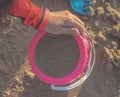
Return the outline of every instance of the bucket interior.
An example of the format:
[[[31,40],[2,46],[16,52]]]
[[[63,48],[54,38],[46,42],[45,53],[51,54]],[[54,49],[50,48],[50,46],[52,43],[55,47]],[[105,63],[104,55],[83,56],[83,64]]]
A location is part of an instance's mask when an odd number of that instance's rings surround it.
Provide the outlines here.
[[[46,34],[38,43],[35,49],[35,62],[37,66],[43,73],[47,75],[55,78],[59,78],[64,77],[70,74],[76,67],[80,56],[79,52],[80,52],[76,41],[72,35],[58,35]]]

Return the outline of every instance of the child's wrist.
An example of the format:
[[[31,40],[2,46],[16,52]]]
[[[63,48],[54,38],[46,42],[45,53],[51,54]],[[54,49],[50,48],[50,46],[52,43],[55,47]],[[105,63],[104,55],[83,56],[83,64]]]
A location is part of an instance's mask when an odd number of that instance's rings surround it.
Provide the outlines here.
[[[49,9],[45,8],[43,8],[43,10],[42,15],[36,27],[36,29],[41,30],[39,31],[44,31],[46,26],[48,22],[49,14],[50,14]]]

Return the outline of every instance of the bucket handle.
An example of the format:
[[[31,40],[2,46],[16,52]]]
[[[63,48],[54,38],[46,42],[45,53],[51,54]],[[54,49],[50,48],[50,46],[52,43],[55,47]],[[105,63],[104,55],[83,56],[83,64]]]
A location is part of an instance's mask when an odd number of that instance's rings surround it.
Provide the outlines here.
[[[93,62],[92,63],[91,69],[90,66],[89,67],[88,69],[90,68],[90,70],[86,72],[86,74],[84,75],[85,76],[73,84],[72,84],[68,86],[55,86],[55,85],[51,85],[51,88],[52,90],[56,90],[56,91],[65,91],[65,90],[70,90],[79,86],[79,85],[83,84],[84,81],[88,78],[92,71],[94,66],[94,63],[95,63],[95,47],[94,47],[93,41],[91,45],[92,45],[92,48],[93,48]],[[90,50],[90,61],[89,61],[89,66],[91,62],[91,53],[92,53],[92,49]],[[88,31],[86,29],[85,32],[88,34],[89,38],[90,36],[89,36]],[[92,41],[92,40],[91,40]]]

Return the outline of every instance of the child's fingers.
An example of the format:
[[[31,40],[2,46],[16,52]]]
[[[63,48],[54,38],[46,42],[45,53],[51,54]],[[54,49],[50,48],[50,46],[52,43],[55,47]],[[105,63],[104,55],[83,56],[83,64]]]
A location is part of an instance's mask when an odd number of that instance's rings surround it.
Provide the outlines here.
[[[77,17],[78,16],[72,15],[75,20],[82,25],[85,26],[84,22]]]

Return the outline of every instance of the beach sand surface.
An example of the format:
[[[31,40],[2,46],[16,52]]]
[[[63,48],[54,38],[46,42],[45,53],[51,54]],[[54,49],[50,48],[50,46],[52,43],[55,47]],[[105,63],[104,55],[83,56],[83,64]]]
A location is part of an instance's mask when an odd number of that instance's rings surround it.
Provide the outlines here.
[[[69,2],[69,0],[32,0],[32,2],[39,6],[41,5],[45,6],[51,10],[49,11],[57,11],[68,10],[79,17],[79,18],[85,22],[88,31],[94,42],[96,51],[96,57],[94,69],[89,77],[83,85],[71,90],[67,91],[55,91],[51,90],[50,85],[40,80],[33,72],[30,66],[28,59],[28,49],[32,38],[36,33],[38,31],[30,27],[26,27],[19,18],[11,16],[7,16],[1,19],[0,20],[0,97],[120,97],[120,0],[97,0],[95,5],[93,7],[93,14],[89,16],[82,15],[78,14],[71,9]],[[61,35],[59,36],[47,34],[47,35],[43,37],[36,49],[35,54],[35,59],[38,67],[46,74],[50,76],[57,77],[63,77],[67,75],[73,71],[77,64],[78,59],[80,55],[79,50],[76,43],[74,39],[71,35]]]

